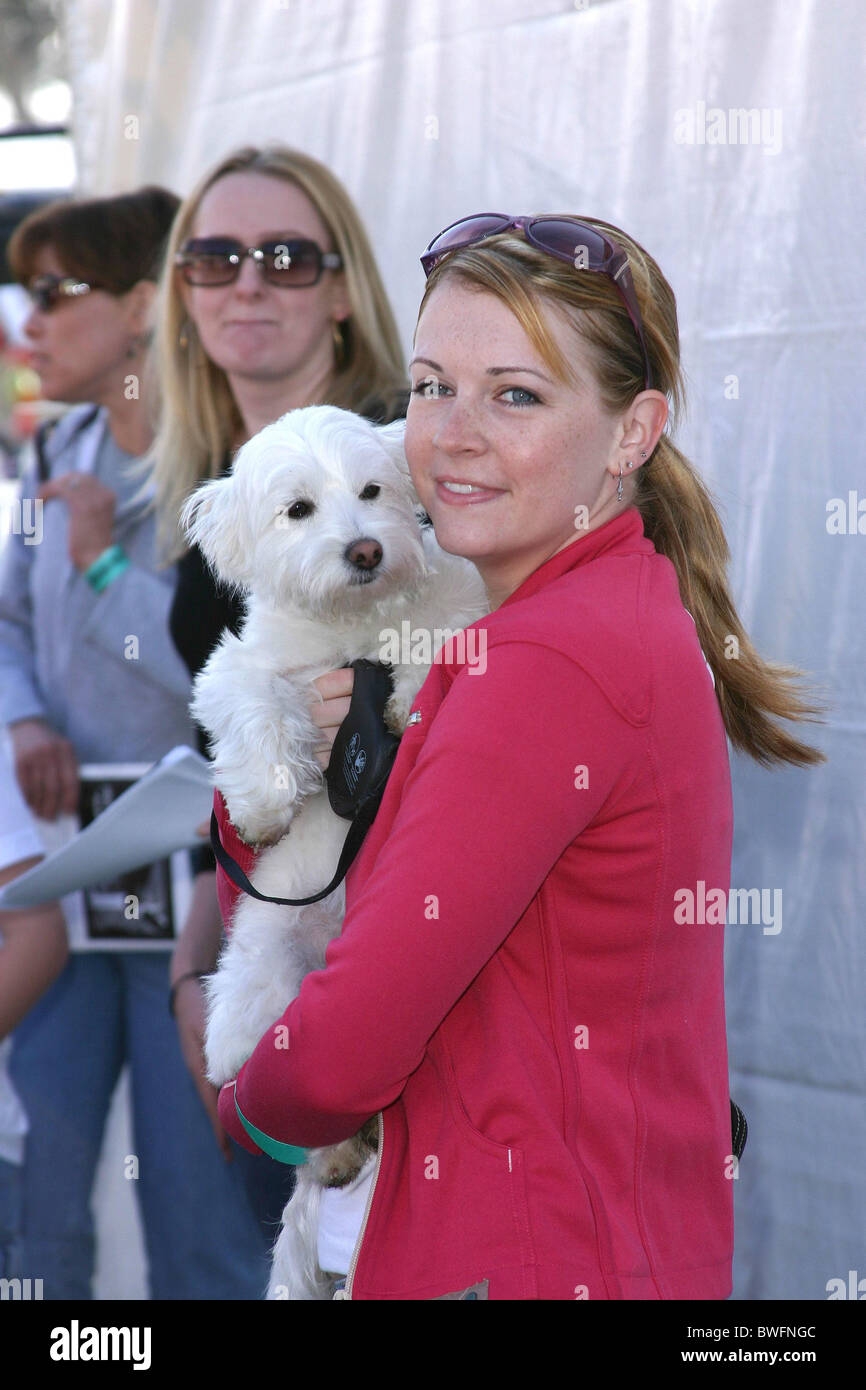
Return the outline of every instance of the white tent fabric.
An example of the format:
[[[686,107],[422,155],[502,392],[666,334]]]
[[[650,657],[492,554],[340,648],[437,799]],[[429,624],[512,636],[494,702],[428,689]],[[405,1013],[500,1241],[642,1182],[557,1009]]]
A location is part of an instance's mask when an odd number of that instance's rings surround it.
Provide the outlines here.
[[[733,887],[765,891],[760,919],[729,925],[728,1023],[732,1092],[746,1112],[752,1133],[736,1181],[735,1299],[826,1299],[853,1269],[866,1278],[863,1163],[866,1141],[864,922],[866,915],[866,656],[861,601],[866,588],[866,480],[861,440],[866,286],[860,256],[866,197],[864,173],[866,14],[859,0],[533,0],[289,0],[257,5],[225,0],[69,0],[68,23],[84,191],[107,192],[159,180],[184,194],[207,166],[240,143],[287,142],[320,157],[345,181],[367,220],[408,349],[422,282],[417,256],[435,232],[457,217],[479,210],[584,212],[624,226],[655,254],[677,292],[691,410],[678,435],[713,487],[731,540],[733,590],[743,619],[763,654],[810,671],[831,706],[823,730],[808,730],[830,759],[820,770],[765,771],[738,756],[733,764],[736,821]]]

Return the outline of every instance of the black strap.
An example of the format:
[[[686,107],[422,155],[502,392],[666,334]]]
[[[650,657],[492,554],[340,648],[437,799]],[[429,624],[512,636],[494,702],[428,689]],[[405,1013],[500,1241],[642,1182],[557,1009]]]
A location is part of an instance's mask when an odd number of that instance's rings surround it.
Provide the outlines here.
[[[40,484],[49,480],[49,468],[44,449],[46,440],[57,422],[50,421],[38,428],[34,437],[34,442],[36,458],[37,478]]]
[[[40,483],[48,482],[50,475],[50,467],[45,452],[45,444],[60,421],[55,419],[46,422],[37,429],[34,438],[37,478]],[[79,433],[94,421],[100,410],[100,406],[93,406],[77,425],[75,433]]]
[[[748,1134],[748,1128],[745,1116],[741,1109],[731,1099],[730,1103],[732,1128],[732,1145],[734,1154],[739,1161],[744,1150]]]
[[[349,710],[335,737],[325,778],[331,808],[339,816],[353,821],[372,799],[379,805],[400,741],[385,725],[385,709],[393,687],[390,666],[362,658],[352,662],[354,681]]]
[[[358,851],[370,824],[362,814],[350,826],[340,857],[336,871],[330,883],[323,890],[309,897],[295,900],[265,895],[256,890],[245,873],[224,848],[220,839],[216,812],[212,811],[210,829],[211,844],[217,861],[231,880],[239,889],[261,901],[296,906],[312,904],[328,896],[342,881]]]
[[[325,778],[331,807],[336,814],[352,821],[342,848],[336,871],[329,884],[319,892],[306,898],[294,900],[264,895],[254,888],[247,876],[221,843],[215,811],[211,818],[211,843],[216,859],[235,886],[259,900],[284,905],[300,906],[315,903],[332,893],[345,876],[375,818],[399,744],[399,739],[387,729],[384,719],[384,710],[392,689],[391,669],[380,663],[358,658],[351,663],[355,676],[349,711],[336,736]]]

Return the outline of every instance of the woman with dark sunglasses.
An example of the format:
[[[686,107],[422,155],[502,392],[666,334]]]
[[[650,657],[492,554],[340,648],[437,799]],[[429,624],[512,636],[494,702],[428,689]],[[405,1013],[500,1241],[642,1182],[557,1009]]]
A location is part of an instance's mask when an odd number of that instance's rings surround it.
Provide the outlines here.
[[[471,643],[444,649],[419,695],[376,820],[348,877],[344,930],[275,1027],[291,1046],[276,1052],[270,1031],[220,1097],[220,1115],[240,1143],[252,1125],[267,1142],[317,1146],[342,1141],[379,1113],[378,1157],[355,1215],[353,1251],[333,1282],[333,1297],[371,1299],[725,1300],[731,1292],[732,1186],[743,1136],[732,1130],[724,1021],[723,936],[731,864],[732,808],[727,741],[763,763],[812,765],[824,756],[782,726],[817,713],[797,692],[794,672],[764,663],[743,629],[726,586],[727,542],[706,488],[665,430],[670,406],[682,401],[675,297],[654,260],[625,233],[592,219],[480,216],[445,230],[422,259],[429,277],[416,333],[405,447],[414,483],[444,548],[477,564],[492,604],[471,648],[484,644],[484,671],[465,660]],[[342,670],[317,681],[326,702],[313,716],[331,741],[353,676]],[[244,849],[223,815],[220,834],[236,858]],[[234,890],[220,881],[227,912]]]
[[[152,453],[159,531],[164,556],[178,561],[179,579],[170,618],[172,636],[192,675],[197,674],[227,626],[235,629],[242,611],[240,599],[217,586],[197,547],[188,548],[176,525],[180,507],[197,484],[226,470],[236,449],[261,428],[296,406],[330,403],[385,421],[406,413],[404,357],[392,313],[364,226],[347,192],[330,171],[311,157],[282,146],[239,149],[206,173],[183,204],[172,229],[161,290],[157,342],[161,418]],[[193,904],[174,955],[171,998],[184,1054],[200,1095],[215,1125],[217,1092],[206,1079],[203,1057],[204,997],[201,977],[216,964],[222,928],[217,898],[213,855],[203,849],[198,857]],[[267,1159],[248,1170],[249,1192],[264,1225],[273,1235],[291,1188],[291,1173]]]
[[[146,188],[117,197],[51,204],[25,219],[10,242],[9,263],[34,300],[26,326],[45,397],[74,407],[39,441],[37,474],[24,482],[44,500],[42,540],[33,546],[14,534],[5,548],[0,594],[0,707],[11,734],[18,780],[30,808],[47,820],[78,808],[78,768],[81,763],[148,763],[195,737],[187,709],[190,680],[166,630],[176,570],[157,566],[154,519],[132,470],[151,442],[145,363],[161,256],[179,200],[162,188]],[[123,1067],[128,1065],[139,1202],[153,1298],[257,1298],[266,1244],[235,1169],[223,1161],[189,1078],[165,1002],[169,981],[169,949],[139,949],[132,943],[73,952],[57,982],[16,1030],[10,1073],[30,1120],[23,1174],[23,1268],[42,1279],[46,1299],[89,1299],[96,1252],[90,1202],[111,1095]],[[126,936],[135,934],[131,919],[122,923]]]

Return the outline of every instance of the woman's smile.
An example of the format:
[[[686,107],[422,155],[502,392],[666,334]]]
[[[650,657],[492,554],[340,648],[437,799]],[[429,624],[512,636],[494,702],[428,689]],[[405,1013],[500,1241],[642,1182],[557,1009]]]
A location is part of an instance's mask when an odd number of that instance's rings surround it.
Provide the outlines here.
[[[503,490],[489,488],[480,484],[471,484],[450,479],[436,479],[437,496],[446,504],[459,506],[484,502],[494,500],[503,495]]]

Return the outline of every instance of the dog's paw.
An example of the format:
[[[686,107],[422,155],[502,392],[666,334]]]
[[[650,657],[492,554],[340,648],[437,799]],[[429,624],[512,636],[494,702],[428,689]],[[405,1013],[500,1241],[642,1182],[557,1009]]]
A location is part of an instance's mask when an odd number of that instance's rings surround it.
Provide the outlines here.
[[[215,990],[214,982],[219,978],[218,974],[205,982],[208,998],[207,1020],[204,1041],[204,1048],[208,1080],[215,1086],[221,1086],[236,1077],[242,1066],[252,1053],[260,1038],[261,1031],[255,1037],[247,1036],[242,1025],[243,1012],[240,1007],[230,1007],[230,1000]]]
[[[308,1150],[307,1160],[310,1176],[321,1186],[339,1188],[346,1186],[356,1179],[370,1156],[375,1153],[378,1143],[378,1122],[375,1117],[357,1135],[339,1144],[317,1149]]]
[[[244,1063],[251,1054],[252,1049],[238,1048],[236,1038],[225,1038],[218,1029],[212,1031],[209,1027],[204,1042],[207,1078],[214,1086],[221,1087],[236,1077]]]
[[[236,777],[231,770],[215,763],[213,771],[214,779],[225,801],[230,821],[245,842],[258,848],[275,845],[287,834],[303,803],[299,797],[297,783],[286,767],[279,764],[263,768],[251,791],[246,785],[239,791]]]
[[[411,701],[399,700],[392,695],[386,703],[383,713],[384,722],[387,729],[397,737],[401,737],[406,728],[411,710]]]
[[[386,725],[391,731],[399,736],[404,732],[416,697],[430,670],[430,664],[419,663],[411,667],[395,666],[392,673],[393,690],[386,703],[384,711],[384,718]]]
[[[231,803],[226,799],[226,804],[231,822],[241,839],[248,845],[258,850],[268,848],[279,843],[288,832],[294,816],[293,811],[284,812],[281,817],[274,814],[273,808],[266,810],[259,806],[255,810],[233,811]]]

